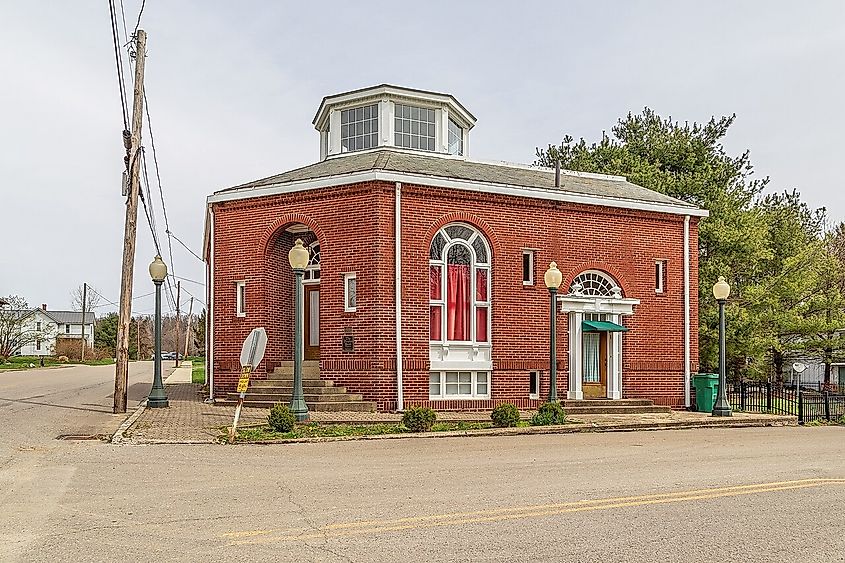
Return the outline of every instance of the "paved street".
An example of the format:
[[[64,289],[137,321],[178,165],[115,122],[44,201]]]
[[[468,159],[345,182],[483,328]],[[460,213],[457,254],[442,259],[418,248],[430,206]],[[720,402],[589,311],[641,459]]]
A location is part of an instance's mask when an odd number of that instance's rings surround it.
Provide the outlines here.
[[[112,561],[129,557],[142,561],[186,560],[367,561],[726,561],[845,561],[845,428],[753,428],[421,440],[386,440],[276,446],[166,445],[113,445],[95,441],[57,441],[60,433],[99,433],[120,422],[109,413],[112,366],[0,375],[0,561]],[[137,365],[132,384],[150,379],[144,365]],[[147,391],[133,384],[132,405]]]

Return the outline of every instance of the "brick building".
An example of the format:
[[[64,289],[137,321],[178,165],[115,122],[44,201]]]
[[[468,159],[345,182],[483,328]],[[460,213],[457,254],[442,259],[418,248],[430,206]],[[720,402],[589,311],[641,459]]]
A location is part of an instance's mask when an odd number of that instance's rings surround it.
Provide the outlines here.
[[[312,256],[305,274],[304,356],[318,376],[386,411],[422,404],[441,409],[486,409],[505,400],[527,408],[538,404],[549,394],[549,294],[542,276],[552,260],[564,274],[557,305],[558,394],[563,398],[648,398],[660,405],[681,408],[689,404],[689,373],[697,368],[697,225],[705,210],[627,182],[621,177],[562,171],[557,181],[554,169],[469,160],[469,136],[476,118],[452,96],[384,85],[324,98],[313,121],[321,136],[319,163],[213,193],[208,199],[205,250],[209,280],[209,373],[214,397],[222,397],[237,385],[240,345],[252,328],[264,326],[270,338],[265,358],[254,379],[270,378],[292,361],[294,277],[287,260],[288,250],[301,238]]]

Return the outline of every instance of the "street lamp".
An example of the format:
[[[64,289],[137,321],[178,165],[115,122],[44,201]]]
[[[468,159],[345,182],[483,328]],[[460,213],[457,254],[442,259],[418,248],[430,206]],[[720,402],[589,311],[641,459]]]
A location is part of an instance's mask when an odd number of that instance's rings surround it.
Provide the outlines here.
[[[550,295],[550,383],[549,402],[558,402],[557,389],[557,370],[556,347],[556,295],[562,281],[562,275],[555,262],[551,262],[549,268],[544,275],[545,284],[549,291]]]
[[[168,407],[169,403],[162,380],[161,365],[161,286],[167,275],[167,266],[158,254],[149,267],[149,272],[155,287],[155,333],[154,378],[152,388],[149,394],[147,402],[147,407],[152,408],[159,408]]]
[[[725,334],[725,318],[724,307],[727,299],[730,293],[730,286],[725,280],[724,276],[719,276],[718,280],[713,287],[713,294],[717,301],[719,306],[719,388],[718,395],[711,414],[713,416],[732,416],[732,412],[730,404],[727,398],[726,385],[726,357]]]
[[[299,422],[305,421],[309,419],[308,407],[304,399],[302,380],[302,354],[303,296],[302,281],[304,272],[309,260],[309,251],[304,247],[302,239],[297,239],[288,256],[290,265],[295,275],[295,294],[294,345],[294,387],[290,405],[290,410]]]

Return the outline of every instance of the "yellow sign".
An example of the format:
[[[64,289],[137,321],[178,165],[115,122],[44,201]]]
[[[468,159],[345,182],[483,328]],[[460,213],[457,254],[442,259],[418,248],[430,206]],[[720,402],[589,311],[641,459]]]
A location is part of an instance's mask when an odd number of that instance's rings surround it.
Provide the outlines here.
[[[251,366],[244,366],[242,369],[241,377],[239,380],[237,388],[237,393],[245,393],[247,390],[250,376],[251,372]]]

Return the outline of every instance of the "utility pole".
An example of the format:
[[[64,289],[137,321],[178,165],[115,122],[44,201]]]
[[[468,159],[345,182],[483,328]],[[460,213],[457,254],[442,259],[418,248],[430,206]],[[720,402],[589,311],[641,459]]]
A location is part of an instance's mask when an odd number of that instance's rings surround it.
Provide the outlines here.
[[[184,358],[188,356],[190,336],[192,316],[192,307],[194,299],[192,295],[191,300],[190,298],[189,313],[187,319],[186,337]]]
[[[146,33],[139,29],[136,35],[136,53],[131,140],[129,144],[126,164],[130,175],[130,186],[126,207],[120,300],[119,305],[119,320],[117,334],[117,341],[114,398],[113,413],[125,413],[127,409],[128,363],[128,353],[136,240],[138,200],[140,187],[139,169],[140,165],[141,139],[144,96],[144,76],[146,45]],[[127,134],[124,130],[124,141]]]
[[[84,282],[83,286],[82,303],[82,333],[81,331],[82,338],[81,361],[84,362],[85,358],[86,341],[85,338],[85,322],[87,299],[87,282]]]
[[[179,356],[180,346],[179,346],[180,328],[180,281],[177,281],[176,309],[176,321],[175,328],[176,342],[174,347],[176,355],[175,363],[175,367],[179,367]]]

